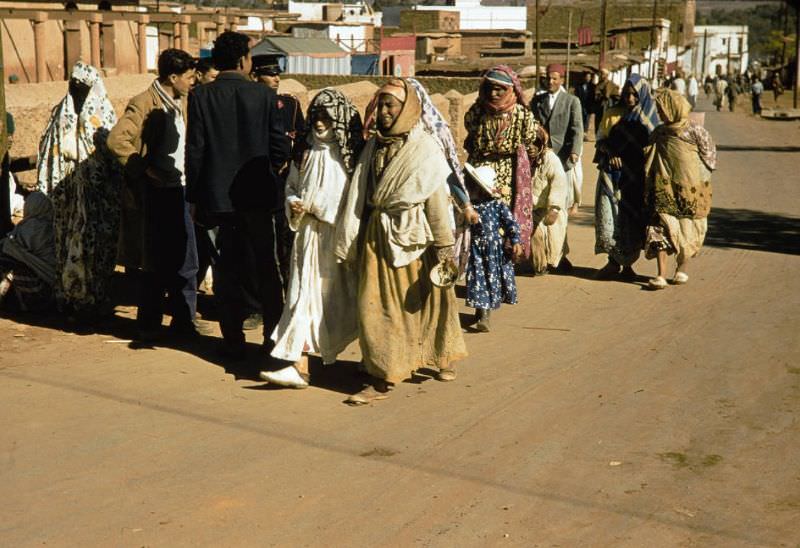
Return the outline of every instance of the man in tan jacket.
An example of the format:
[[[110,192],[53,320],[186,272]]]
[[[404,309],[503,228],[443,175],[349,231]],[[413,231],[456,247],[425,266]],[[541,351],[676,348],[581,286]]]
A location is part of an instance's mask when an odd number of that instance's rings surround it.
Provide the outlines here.
[[[196,78],[195,61],[186,51],[169,49],[161,53],[158,62],[159,76],[148,89],[130,101],[123,116],[109,134],[108,147],[124,167],[125,181],[119,262],[127,267],[141,270],[141,289],[137,317],[141,339],[153,339],[159,335],[162,320],[164,296],[168,297],[168,313],[173,317],[169,329],[180,335],[196,335],[195,320],[198,259],[193,225],[185,198],[185,171],[186,125],[185,100]]]

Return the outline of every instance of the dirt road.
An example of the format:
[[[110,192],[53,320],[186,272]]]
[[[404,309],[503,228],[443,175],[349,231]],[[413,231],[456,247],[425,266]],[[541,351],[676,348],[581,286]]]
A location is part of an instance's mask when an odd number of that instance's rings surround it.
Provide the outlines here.
[[[363,408],[348,408],[341,401],[360,384],[348,368],[314,368],[314,387],[304,391],[273,390],[258,382],[255,343],[248,368],[230,369],[213,357],[213,337],[184,348],[130,348],[131,308],[124,308],[105,334],[83,335],[0,319],[0,543],[4,546],[586,546],[796,546],[800,541],[800,348],[798,337],[800,242],[800,124],[759,121],[739,113],[708,113],[706,123],[721,148],[708,244],[692,267],[690,284],[656,293],[643,290],[644,276],[636,283],[598,282],[590,278],[605,259],[593,255],[592,201],[595,172],[585,156],[587,202],[569,231],[575,275],[519,279],[521,304],[499,311],[491,334],[466,334],[471,356],[461,365],[459,381],[446,385],[423,377],[400,386],[388,400]],[[641,261],[635,267],[643,275],[653,274],[656,265]]]

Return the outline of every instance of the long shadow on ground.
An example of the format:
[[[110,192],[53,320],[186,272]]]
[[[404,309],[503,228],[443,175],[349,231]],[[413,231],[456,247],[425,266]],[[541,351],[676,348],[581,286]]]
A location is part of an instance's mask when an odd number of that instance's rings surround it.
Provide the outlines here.
[[[713,208],[709,217],[709,227],[705,245],[714,247],[743,249],[796,255],[800,255],[800,218],[744,209]]]

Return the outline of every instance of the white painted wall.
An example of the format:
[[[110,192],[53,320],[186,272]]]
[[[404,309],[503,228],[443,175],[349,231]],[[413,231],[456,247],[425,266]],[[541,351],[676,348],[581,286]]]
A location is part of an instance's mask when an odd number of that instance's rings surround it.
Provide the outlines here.
[[[705,74],[701,75],[704,79],[706,74],[715,75],[717,66],[721,66],[723,74],[728,73],[728,50],[730,41],[731,61],[731,67],[734,72],[744,73],[749,66],[748,34],[749,30],[748,26],[715,25],[695,26],[694,33],[694,55],[692,55],[692,71],[699,75],[703,66],[703,58],[704,38],[707,30],[707,38],[705,54]]]
[[[377,27],[381,26],[382,22],[382,12],[373,12],[365,5],[361,3],[345,3],[343,6],[343,14],[342,21],[350,23],[360,23],[373,24]],[[288,7],[288,12],[300,14],[299,20],[304,21],[321,21],[323,18],[323,7],[326,3],[308,2],[298,2],[290,0]]]
[[[460,28],[464,30],[499,30],[503,29],[526,30],[527,20],[527,10],[525,6],[519,7],[497,6],[480,6],[480,0],[456,0],[455,6],[415,6],[414,9],[424,11],[454,11],[460,13]]]

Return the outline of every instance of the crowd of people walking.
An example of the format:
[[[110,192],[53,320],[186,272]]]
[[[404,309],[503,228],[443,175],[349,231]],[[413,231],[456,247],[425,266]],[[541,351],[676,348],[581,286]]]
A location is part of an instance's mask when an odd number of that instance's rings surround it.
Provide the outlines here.
[[[310,385],[308,353],[317,353],[327,365],[357,340],[368,382],[346,402],[358,406],[388,397],[394,386],[425,366],[434,370],[439,381],[456,380],[456,363],[467,356],[454,285],[463,275],[467,306],[476,309],[471,324],[476,332],[490,332],[492,312],[519,301],[515,276],[571,271],[567,225],[581,204],[583,176],[581,160],[592,114],[596,120],[598,180],[595,201],[596,253],[609,256],[597,277],[635,279],[633,267],[641,252],[657,261],[657,273],[647,284],[654,290],[668,287],[667,257],[676,254],[675,284],[688,283],[687,265],[703,245],[712,198],[710,179],[716,163],[715,147],[707,131],[688,117],[694,104],[681,90],[653,89],[645,78],[632,73],[621,89],[603,71],[597,84],[589,77],[571,94],[564,88],[565,68],[548,65],[546,85],[527,103],[517,74],[502,64],[483,73],[476,100],[464,117],[466,164],[446,122],[419,80],[393,78],[380,87],[363,115],[342,92],[328,87],[313,97],[305,115],[294,98],[277,94],[280,68],[273,62],[253,64],[247,35],[226,31],[215,40],[212,62],[198,63],[184,50],[166,49],[158,58],[158,76],[147,90],[133,98],[118,121],[97,70],[81,62],[75,64],[64,100],[55,107],[40,144],[37,188],[17,189],[24,197],[24,216],[0,242],[0,298],[5,306],[33,312],[53,306],[79,321],[100,318],[114,310],[109,281],[118,264],[140,284],[137,314],[138,338],[150,341],[166,336],[195,337],[202,331],[196,320],[198,286],[211,264],[225,357],[236,361],[246,356],[244,328],[255,314],[262,324],[265,357],[261,377],[271,384],[298,389]],[[164,313],[172,319],[167,333],[162,326]]]

